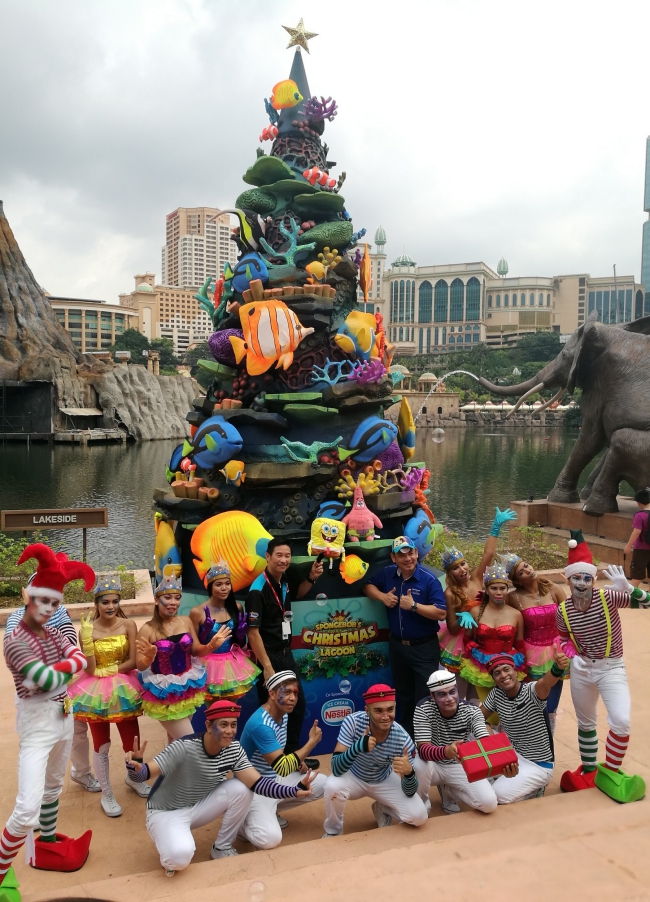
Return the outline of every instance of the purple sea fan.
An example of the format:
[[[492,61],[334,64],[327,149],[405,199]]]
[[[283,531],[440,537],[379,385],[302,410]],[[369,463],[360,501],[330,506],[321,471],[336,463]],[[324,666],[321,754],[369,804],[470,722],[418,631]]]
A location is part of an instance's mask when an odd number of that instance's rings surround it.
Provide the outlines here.
[[[218,331],[211,334],[208,340],[209,349],[216,361],[225,365],[235,367],[236,365],[236,360],[233,348],[229,340],[229,336],[236,336],[243,339],[243,334],[242,330],[231,328]]]
[[[405,475],[403,479],[400,479],[400,483],[405,491],[414,490],[417,485],[421,482],[424,472],[424,470],[420,468],[411,468]]]
[[[382,465],[381,470],[382,473],[388,470],[401,467],[404,462],[404,458],[397,442],[394,440],[388,448],[377,456]]]
[[[315,96],[307,100],[303,105],[303,115],[314,121],[323,121],[326,119],[331,122],[337,114],[337,103],[331,96],[327,98],[321,97],[319,101]]]
[[[371,383],[379,383],[387,372],[387,370],[383,363],[377,358],[371,358],[370,360],[361,362],[355,364],[353,371],[348,378],[356,380],[359,385],[363,385]]]

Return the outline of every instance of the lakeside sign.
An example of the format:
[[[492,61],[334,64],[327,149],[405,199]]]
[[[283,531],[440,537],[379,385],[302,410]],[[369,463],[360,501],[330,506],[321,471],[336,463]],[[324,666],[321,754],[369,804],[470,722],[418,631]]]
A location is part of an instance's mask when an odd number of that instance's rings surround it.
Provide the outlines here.
[[[95,508],[49,509],[0,511],[0,531],[22,531],[25,538],[28,531],[55,529],[82,529],[82,559],[86,563],[87,551],[87,528],[106,528],[108,524],[108,508]]]
[[[50,529],[97,528],[104,528],[108,526],[108,508],[74,508],[72,509],[47,509],[2,511],[0,515],[0,531],[29,531]]]

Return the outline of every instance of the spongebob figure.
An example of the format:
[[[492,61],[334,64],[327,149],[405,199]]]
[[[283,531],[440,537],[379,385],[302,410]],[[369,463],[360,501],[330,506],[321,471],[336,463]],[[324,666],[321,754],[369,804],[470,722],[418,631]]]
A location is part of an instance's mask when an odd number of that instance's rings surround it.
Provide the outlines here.
[[[330,559],[340,558],[343,562],[345,558],[344,544],[346,533],[346,527],[343,523],[333,519],[320,517],[314,520],[311,529],[311,538],[307,550],[308,555],[316,556],[322,555]]]

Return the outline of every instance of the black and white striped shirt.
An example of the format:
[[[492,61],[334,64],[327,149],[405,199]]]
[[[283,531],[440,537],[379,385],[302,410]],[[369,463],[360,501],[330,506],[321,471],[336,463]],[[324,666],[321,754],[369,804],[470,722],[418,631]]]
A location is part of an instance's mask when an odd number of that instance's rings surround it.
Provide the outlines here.
[[[193,806],[210,794],[219,784],[226,780],[229,771],[238,772],[252,766],[239,742],[234,741],[215,756],[211,756],[205,751],[202,734],[193,734],[174,741],[153,759],[160,766],[161,773],[151,790],[147,802],[147,810],[176,810]]]
[[[483,703],[483,708],[490,713],[496,712],[499,716],[501,727],[508,737],[515,751],[521,756],[533,762],[554,762],[553,744],[546,713],[546,700],[541,700],[535,692],[536,682],[521,683],[516,696],[509,698],[498,686],[492,689]]]
[[[478,707],[461,701],[458,706],[456,713],[451,717],[443,717],[434,699],[426,698],[420,701],[415,709],[413,721],[414,725],[414,735],[416,743],[430,743],[436,746],[447,746],[454,742],[464,742],[474,738],[483,738],[489,735],[483,714]],[[455,762],[445,758],[436,762],[442,765],[448,765]]]

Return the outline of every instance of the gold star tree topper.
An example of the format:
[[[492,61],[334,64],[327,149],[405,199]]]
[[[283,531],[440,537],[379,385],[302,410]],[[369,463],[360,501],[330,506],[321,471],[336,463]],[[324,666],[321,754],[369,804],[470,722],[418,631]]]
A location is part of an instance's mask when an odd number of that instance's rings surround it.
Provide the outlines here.
[[[311,33],[306,31],[303,23],[303,19],[301,18],[297,26],[293,28],[286,26],[281,26],[289,33],[291,40],[287,46],[287,50],[293,46],[299,46],[309,53],[308,41],[317,36],[317,33]]]

